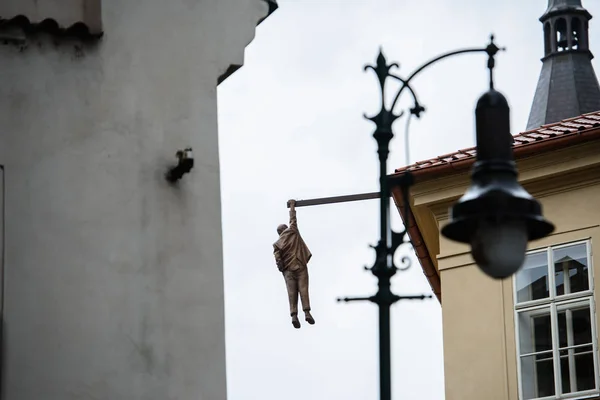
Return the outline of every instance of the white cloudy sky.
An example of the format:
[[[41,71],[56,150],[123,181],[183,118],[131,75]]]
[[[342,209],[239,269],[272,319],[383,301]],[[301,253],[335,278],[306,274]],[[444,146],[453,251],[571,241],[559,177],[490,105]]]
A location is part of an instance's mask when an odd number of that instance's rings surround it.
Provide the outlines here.
[[[377,280],[361,267],[373,263],[373,251],[367,247],[378,240],[378,203],[370,201],[298,209],[300,229],[314,255],[309,267],[311,299],[316,325],[296,330],[291,326],[284,282],[273,261],[271,243],[276,240],[276,226],[287,220],[286,200],[377,191],[378,170],[372,124],[361,117],[378,109],[378,88],[374,75],[362,71],[363,64],[374,62],[380,44],[389,60],[400,62],[400,74],[405,76],[428,59],[452,49],[487,45],[490,32],[495,33],[497,43],[509,49],[497,57],[496,87],[506,95],[511,106],[513,134],[524,130],[541,64],[542,26],[538,19],[545,9],[547,0],[506,0],[499,2],[475,0],[279,0],[280,8],[258,28],[255,39],[246,49],[245,65],[218,88],[225,270],[228,392],[230,400],[307,400],[360,400],[378,398],[378,370],[377,307],[368,303],[336,304],[337,296],[374,294]],[[474,145],[474,104],[487,85],[486,55],[480,54],[451,58],[425,71],[413,84],[427,112],[411,125],[411,161],[424,159]],[[393,399],[443,399],[444,392],[441,308],[435,299],[426,302],[397,303],[392,310]],[[430,293],[430,287],[415,260],[411,270],[394,277],[393,288],[397,294]],[[390,168],[404,166],[403,119],[395,127],[397,135],[392,144]],[[600,50],[600,25],[592,19],[591,47]],[[593,15],[600,16],[600,2],[588,0],[583,3]],[[401,228],[399,218],[394,216],[394,227]],[[407,95],[402,105],[412,105]]]

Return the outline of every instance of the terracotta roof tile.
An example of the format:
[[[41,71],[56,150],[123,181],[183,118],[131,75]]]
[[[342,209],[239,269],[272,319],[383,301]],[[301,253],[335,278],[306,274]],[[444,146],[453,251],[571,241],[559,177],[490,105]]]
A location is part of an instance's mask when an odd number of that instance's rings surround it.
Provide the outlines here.
[[[515,151],[519,148],[552,140],[557,138],[570,136],[579,134],[586,131],[600,127],[600,111],[597,111],[543,126],[536,129],[514,135],[514,141],[513,148]],[[427,160],[417,162],[411,165],[396,169],[394,173],[400,173],[408,171],[418,174],[423,170],[430,168],[451,164],[457,161],[465,161],[476,158],[476,152],[474,147],[464,149]]]

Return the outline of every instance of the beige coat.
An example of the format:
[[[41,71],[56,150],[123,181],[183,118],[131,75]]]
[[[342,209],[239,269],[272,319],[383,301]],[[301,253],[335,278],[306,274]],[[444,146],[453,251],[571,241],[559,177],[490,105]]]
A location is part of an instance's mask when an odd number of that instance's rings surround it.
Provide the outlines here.
[[[310,251],[302,238],[298,229],[296,214],[295,210],[291,207],[290,212],[290,226],[283,232],[281,234],[278,240],[273,244],[275,257],[278,268],[282,272],[290,268],[306,267],[312,256]]]

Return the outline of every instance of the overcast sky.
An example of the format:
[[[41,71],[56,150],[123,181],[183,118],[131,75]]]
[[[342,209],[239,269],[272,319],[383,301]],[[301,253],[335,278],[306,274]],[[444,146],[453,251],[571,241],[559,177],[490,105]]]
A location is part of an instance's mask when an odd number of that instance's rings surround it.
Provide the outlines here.
[[[389,61],[400,62],[399,74],[404,76],[429,59],[449,50],[486,45],[493,31],[497,43],[509,51],[497,55],[496,86],[510,100],[512,133],[524,131],[540,69],[543,46],[540,21],[548,0],[505,0],[501,2],[474,0],[279,0],[280,8],[258,27],[255,39],[246,49],[245,65],[218,88],[225,275],[228,391],[230,400],[361,400],[378,398],[378,307],[369,303],[336,304],[337,296],[370,295],[376,293],[376,279],[361,267],[374,263],[374,252],[367,246],[378,241],[378,202],[372,201],[301,208],[298,212],[299,227],[314,256],[309,264],[311,301],[316,324],[295,330],[290,322],[285,284],[273,261],[272,244],[277,238],[276,226],[287,221],[286,200],[378,191],[378,167],[372,123],[363,119],[362,114],[378,111],[379,101],[375,76],[362,70],[364,64],[373,63],[381,45]],[[482,53],[449,59],[425,71],[414,82],[414,87],[427,112],[411,123],[411,163],[474,145],[474,108],[477,97],[487,89],[486,57]],[[394,399],[444,399],[441,307],[436,299],[423,302],[399,302],[392,308],[392,366]],[[432,293],[411,248],[403,250],[413,257],[413,268],[394,277],[393,288],[397,294]],[[396,123],[389,171],[404,165],[404,119]],[[591,23],[591,49],[600,52],[600,27],[594,18]],[[600,3],[583,0],[589,11],[600,18]],[[402,226],[396,214],[392,222],[398,231]],[[406,95],[402,106],[412,106]]]

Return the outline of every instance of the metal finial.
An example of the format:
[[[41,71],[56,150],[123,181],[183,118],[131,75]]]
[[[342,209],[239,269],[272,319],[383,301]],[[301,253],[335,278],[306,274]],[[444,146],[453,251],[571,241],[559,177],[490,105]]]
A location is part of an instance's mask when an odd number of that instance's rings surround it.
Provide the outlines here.
[[[485,50],[488,55],[488,62],[487,66],[489,70],[489,81],[490,89],[494,89],[493,73],[493,69],[495,65],[495,61],[494,57],[498,51],[504,51],[506,48],[499,48],[494,42],[494,38],[495,38],[494,34],[490,34],[490,42]]]
[[[495,65],[495,60],[493,56],[490,56],[488,59],[489,78],[489,82],[490,90],[494,89],[493,73],[493,69]]]

